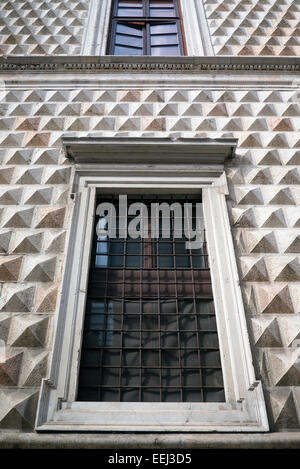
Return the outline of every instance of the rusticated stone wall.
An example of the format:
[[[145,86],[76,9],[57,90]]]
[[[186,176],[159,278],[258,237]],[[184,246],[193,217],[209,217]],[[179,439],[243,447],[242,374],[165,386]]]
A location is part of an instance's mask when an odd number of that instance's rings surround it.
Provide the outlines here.
[[[76,55],[80,53],[84,27],[88,13],[89,0],[1,0],[0,29],[0,55],[15,55],[19,56],[34,55]]]
[[[47,375],[66,248],[65,241],[69,225],[69,198],[72,164],[64,156],[60,139],[62,135],[135,136],[236,137],[239,141],[236,158],[226,169],[229,186],[228,205],[257,377],[263,381],[272,429],[299,429],[300,403],[300,290],[300,172],[300,103],[297,89],[276,89],[270,79],[270,88],[253,89],[214,89],[212,80],[209,87],[171,89],[166,86],[149,89],[110,89],[49,86],[35,88],[23,86],[15,87],[13,81],[6,80],[0,101],[0,184],[0,271],[1,293],[0,316],[0,339],[5,342],[0,359],[0,429],[16,429],[29,430],[33,428],[36,401],[42,377]]]
[[[215,55],[252,56],[300,56],[300,6],[296,0],[197,0],[203,2]],[[1,5],[0,38],[0,55],[76,55],[80,53],[81,47],[81,42],[87,17],[90,0],[2,0]]]
[[[300,4],[294,0],[203,0],[215,55],[264,56],[300,56]]]

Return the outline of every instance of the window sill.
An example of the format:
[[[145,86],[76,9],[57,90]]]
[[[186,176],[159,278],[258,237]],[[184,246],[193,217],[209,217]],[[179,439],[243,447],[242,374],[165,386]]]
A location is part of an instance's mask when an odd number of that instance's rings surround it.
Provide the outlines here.
[[[300,449],[300,431],[287,432],[260,434],[238,434],[234,433],[224,434],[185,434],[181,433],[173,434],[168,433],[154,434],[149,433],[137,435],[132,433],[112,434],[105,433],[89,434],[76,433],[70,434],[43,434],[11,432],[2,432],[0,435],[0,445],[2,449],[111,449],[115,450],[142,449],[152,449],[159,450],[168,448],[176,450],[181,449],[191,450],[194,449]]]

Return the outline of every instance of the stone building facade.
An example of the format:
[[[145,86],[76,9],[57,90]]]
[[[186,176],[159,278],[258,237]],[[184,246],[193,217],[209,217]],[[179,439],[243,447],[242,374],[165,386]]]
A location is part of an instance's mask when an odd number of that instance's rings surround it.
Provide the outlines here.
[[[3,0],[0,14],[0,165],[0,277],[1,287],[0,324],[1,353],[0,362],[0,440],[5,445],[18,444],[55,445],[54,437],[36,432],[35,422],[42,379],[48,379],[62,294],[62,285],[74,206],[73,185],[76,163],[69,156],[62,139],[126,138],[205,139],[237,139],[235,158],[224,162],[228,191],[226,200],[256,379],[262,384],[270,431],[262,435],[207,435],[201,440],[210,444],[268,444],[299,444],[300,406],[300,149],[300,6],[296,0],[184,0],[181,5],[188,50],[194,39],[185,19],[186,8],[196,9],[200,34],[205,28],[205,37],[196,39],[204,51],[176,57],[129,57],[103,55],[108,32],[110,2],[93,0]],[[126,440],[124,434],[112,436],[95,434],[89,436],[89,444],[123,445]],[[180,436],[183,445],[202,445],[198,434]],[[150,435],[138,435],[132,444],[151,446]],[[179,447],[178,436],[165,434],[160,438],[170,438],[169,444]],[[64,432],[55,438],[72,443],[72,435]],[[76,435],[77,443],[86,441],[87,435]]]

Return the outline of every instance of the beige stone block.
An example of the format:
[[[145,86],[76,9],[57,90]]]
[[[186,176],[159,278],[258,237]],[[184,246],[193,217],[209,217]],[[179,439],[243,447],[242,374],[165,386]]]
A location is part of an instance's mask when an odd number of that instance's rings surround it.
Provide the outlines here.
[[[298,422],[293,394],[290,388],[269,388],[267,392],[268,403],[271,411],[271,428],[276,429],[290,429],[299,428],[299,422]]]
[[[44,347],[47,338],[49,318],[48,317],[37,315],[29,315],[14,315],[11,320],[9,334],[7,340],[8,345],[15,347]]]
[[[50,256],[26,256],[23,268],[22,275],[23,280],[29,282],[49,282],[54,281],[56,270],[56,257],[54,256],[48,257]]]
[[[294,348],[300,347],[300,315],[294,315],[296,316],[282,317],[278,318],[278,321],[284,346]]]
[[[36,253],[40,251],[42,245],[43,237],[43,232],[28,233],[27,231],[18,231],[14,238],[14,242],[12,248],[12,253],[24,254],[31,253]]]
[[[286,256],[282,256],[270,257],[267,260],[267,266],[270,277],[273,281],[284,282],[295,282],[300,281],[300,269],[299,258],[295,257]]]
[[[16,282],[18,281],[23,259],[21,256],[7,256],[9,257],[0,258],[0,282]]]
[[[252,253],[274,253],[278,252],[277,240],[274,232],[265,230],[247,230],[244,236],[246,248],[247,252]]]
[[[15,350],[9,347],[5,347],[5,351],[2,350],[0,361],[0,387],[12,386],[16,386],[18,384],[19,376],[21,368],[23,356],[23,351]]]
[[[0,195],[0,205],[18,205],[20,204],[23,193],[23,189],[21,188],[16,188],[12,189],[7,189],[1,190]]]
[[[46,208],[38,209],[37,214],[37,219],[35,227],[38,228],[62,228],[64,223],[65,213],[65,208],[63,207],[57,207],[51,208]]]
[[[271,385],[278,386],[300,386],[300,348],[297,349],[288,349],[280,351],[271,351],[265,352],[266,369],[268,369],[267,378]]]
[[[25,191],[24,200],[24,205],[48,205],[52,202],[53,188],[51,187],[40,187],[39,189],[33,188],[31,188]]]
[[[6,285],[3,287],[0,302],[0,312],[30,312],[33,304],[34,297],[35,291],[35,287],[33,286],[22,284],[18,284],[16,285],[12,285],[10,286]]]
[[[5,430],[11,430],[16,429],[25,431],[32,430],[34,426],[35,417],[38,395],[38,391],[30,389],[22,389],[18,390],[14,389],[2,389],[0,392],[0,429]]]
[[[7,341],[11,320],[11,315],[9,315],[2,313],[0,316],[0,339],[5,342]]]
[[[233,208],[232,211],[233,222],[236,227],[247,228],[253,228],[257,226],[256,217],[253,209],[252,208],[244,209],[237,208]]]
[[[282,340],[279,328],[277,318],[256,317],[251,319],[251,328],[255,346],[258,347],[282,347]]]
[[[0,168],[0,184],[10,184],[13,176],[14,171],[14,167],[8,167],[6,168]]]
[[[46,287],[41,285],[37,288],[37,292],[35,302],[35,311],[42,313],[54,312],[56,310],[56,306],[58,297],[58,285],[52,284],[49,288],[49,286]]]
[[[27,349],[24,353],[24,358],[20,378],[20,386],[36,387],[40,385],[42,379],[46,376],[48,365],[48,352],[37,349]]]
[[[19,208],[17,209],[7,208],[4,217],[4,222],[3,227],[8,228],[30,228],[31,226],[34,213],[34,209],[32,208]]]
[[[12,236],[13,232],[11,231],[1,231],[0,234],[0,253],[7,253],[9,250],[10,243]]]
[[[242,281],[259,282],[264,282],[269,280],[268,274],[265,263],[264,259],[262,257],[258,259],[251,257],[241,257],[240,260],[241,264],[242,276]]]
[[[275,315],[279,314],[291,314],[295,312],[293,303],[290,291],[290,287],[286,284],[277,283],[261,286],[256,286],[256,295],[259,312],[271,314]]]

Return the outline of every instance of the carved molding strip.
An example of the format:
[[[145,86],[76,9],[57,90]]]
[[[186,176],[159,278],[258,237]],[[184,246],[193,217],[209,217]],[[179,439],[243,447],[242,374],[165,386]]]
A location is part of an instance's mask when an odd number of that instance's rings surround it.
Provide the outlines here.
[[[225,71],[253,71],[276,72],[300,72],[300,59],[294,58],[264,59],[253,57],[243,60],[236,57],[205,57],[201,58],[187,57],[182,60],[182,57],[170,62],[166,59],[159,61],[149,58],[145,58],[125,60],[121,62],[119,58],[103,57],[60,57],[56,58],[52,57],[0,57],[0,71],[18,72],[22,71],[61,72],[80,70],[81,71],[93,71],[98,72],[105,71],[120,71],[141,72],[145,71],[162,72],[178,71],[179,72],[190,71],[194,72]]]

